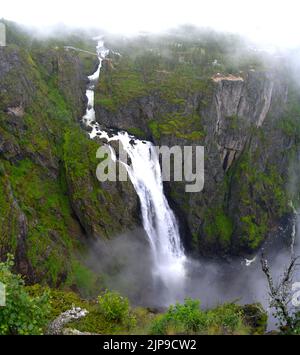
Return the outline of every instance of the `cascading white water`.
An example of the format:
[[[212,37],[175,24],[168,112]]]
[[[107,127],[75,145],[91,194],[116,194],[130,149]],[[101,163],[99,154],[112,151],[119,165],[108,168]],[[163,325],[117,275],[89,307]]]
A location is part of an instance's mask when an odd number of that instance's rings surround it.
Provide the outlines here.
[[[130,157],[131,165],[126,167],[130,178],[139,197],[141,204],[141,208],[144,228],[149,238],[154,260],[153,272],[156,279],[161,279],[169,291],[167,297],[169,301],[175,301],[183,291],[183,285],[185,274],[184,263],[185,265],[185,255],[182,246],[180,236],[176,219],[164,195],[160,165],[156,150],[150,142],[135,140],[133,145],[131,142],[132,138],[126,133],[119,133],[118,138],[122,143],[124,149]]]
[[[126,168],[131,181],[140,199],[143,223],[143,226],[148,236],[153,256],[153,274],[156,280],[161,280],[168,291],[166,302],[169,303],[176,301],[182,294],[184,288],[185,270],[185,263],[186,259],[181,242],[177,221],[164,195],[161,170],[157,153],[153,145],[149,142],[139,140],[125,132],[120,132],[110,137],[107,132],[101,129],[99,123],[95,122],[94,99],[94,90],[95,84],[99,78],[103,61],[109,52],[104,46],[103,40],[99,40],[97,50],[99,60],[99,64],[96,72],[89,77],[90,83],[86,93],[88,100],[87,110],[83,120],[87,126],[91,129],[90,136],[92,139],[96,137],[104,138],[109,142],[113,140],[119,140],[130,158],[132,165],[124,164]]]

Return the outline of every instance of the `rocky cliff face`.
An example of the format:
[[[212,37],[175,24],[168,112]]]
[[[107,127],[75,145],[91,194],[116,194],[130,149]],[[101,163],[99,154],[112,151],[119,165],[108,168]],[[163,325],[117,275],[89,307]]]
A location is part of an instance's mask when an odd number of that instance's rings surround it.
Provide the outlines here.
[[[288,97],[288,81],[285,75],[276,68],[254,68],[238,72],[238,74],[224,74],[216,73],[218,68],[212,68],[208,75],[199,77],[198,82],[196,75],[190,77],[190,87],[176,87],[186,80],[186,73],[159,70],[158,78],[152,79],[149,90],[132,88],[132,80],[128,73],[125,80],[122,75],[128,67],[118,58],[113,58],[114,69],[106,65],[96,96],[96,107],[97,119],[103,126],[127,130],[140,137],[152,140],[155,144],[172,146],[201,145],[205,146],[205,183],[203,191],[198,193],[185,193],[185,182],[165,182],[165,188],[171,204],[175,209],[180,220],[187,246],[197,253],[206,254],[243,254],[257,249],[270,233],[274,231],[291,211],[288,202],[289,196],[287,185],[289,180],[288,169],[290,162],[291,145],[296,149],[297,143],[283,128],[287,113],[290,109]],[[122,96],[122,86],[135,91],[135,95]],[[160,58],[160,70],[164,61]],[[174,82],[170,79],[172,75],[176,76]],[[112,101],[116,95],[119,101]],[[135,69],[140,73],[144,69]],[[190,62],[186,65],[194,66]]]
[[[198,193],[185,193],[185,182],[165,182],[165,191],[180,221],[181,231],[187,247],[197,255],[240,254],[257,249],[290,211],[288,202],[291,197],[287,188],[290,175],[288,169],[290,161],[296,157],[300,140],[299,99],[284,76],[278,69],[262,68],[235,70],[236,74],[229,74],[225,66],[216,68],[211,64],[216,55],[225,61],[224,52],[211,54],[212,48],[188,42],[184,48],[172,42],[167,56],[136,50],[133,58],[125,50],[122,56],[113,54],[105,64],[95,99],[97,120],[104,126],[127,130],[138,137],[150,139],[157,145],[203,145],[205,149],[205,189]],[[74,51],[67,51],[60,42],[45,42],[17,41],[15,36],[8,36],[8,46],[0,49],[0,258],[4,259],[8,251],[16,255],[17,267],[31,283],[42,280],[51,285],[62,285],[90,289],[100,281],[84,264],[83,258],[86,242],[98,238],[109,238],[140,225],[138,198],[130,182],[98,183],[95,173],[97,165],[96,152],[101,142],[91,141],[80,125],[80,120],[85,110],[86,74],[95,68],[95,58],[83,57]]]
[[[276,80],[271,73],[264,73],[248,72],[246,78],[230,76],[226,77],[218,76],[212,78],[216,85],[212,110],[215,111],[211,116],[216,117],[215,138],[220,150],[221,157],[224,170],[229,169],[235,158],[237,158],[244,148],[247,140],[249,130],[253,127],[258,128],[262,126],[270,110],[272,101],[280,100],[283,107],[287,100],[287,85],[281,80]]]
[[[138,200],[130,183],[102,184],[96,179],[96,169],[97,165],[96,152],[101,143],[91,141],[79,122],[85,111],[86,105],[86,69],[88,60],[91,72],[95,65],[95,57],[84,58],[74,51],[66,51],[61,45],[57,46],[44,42],[36,42],[31,45],[18,45],[8,36],[8,46],[0,48],[0,259],[4,259],[9,251],[15,255],[17,268],[30,283],[43,281],[53,286],[62,284],[79,289],[84,283],[85,290],[93,288],[98,278],[84,265],[83,258],[86,242],[91,239],[108,238],[139,225]],[[123,201],[127,201],[125,209]]]
[[[283,77],[276,73],[251,71],[242,77],[223,77],[213,78],[214,86],[210,107],[200,116],[205,117],[203,124],[206,134],[203,144],[205,148],[206,159],[204,191],[200,194],[191,194],[188,198],[189,202],[188,219],[192,234],[198,235],[199,247],[200,251],[213,253],[216,248],[221,252],[236,254],[250,252],[261,244],[273,227],[277,225],[283,215],[289,213],[288,200],[285,183],[289,180],[286,168],[290,164],[285,152],[290,143],[286,136],[278,130],[278,121],[282,119],[287,102],[287,96],[288,92],[287,83]]]

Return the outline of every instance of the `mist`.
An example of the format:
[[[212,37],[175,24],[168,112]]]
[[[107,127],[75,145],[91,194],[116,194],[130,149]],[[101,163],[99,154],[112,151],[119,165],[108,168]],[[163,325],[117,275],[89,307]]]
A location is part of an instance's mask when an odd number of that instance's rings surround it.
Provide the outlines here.
[[[296,230],[300,231],[300,219],[298,215],[291,219],[287,220],[285,228],[278,230],[255,254],[244,257],[234,257],[227,259],[213,259],[203,258],[195,259],[188,257],[186,268],[187,273],[184,285],[180,285],[181,291],[178,301],[183,302],[185,298],[189,297],[200,300],[203,309],[215,307],[225,302],[235,302],[241,304],[261,303],[264,308],[268,313],[269,319],[269,330],[276,328],[276,321],[272,314],[273,310],[269,308],[269,301],[267,279],[262,271],[260,262],[262,251],[268,260],[275,283],[282,276],[291,259],[291,249],[293,241],[293,227],[296,223]],[[110,240],[98,240],[91,243],[87,260],[87,265],[96,272],[105,275],[104,279],[105,287],[115,290],[128,297],[133,305],[146,307],[160,311],[166,309],[169,304],[168,299],[169,294],[165,288],[163,282],[152,276],[152,269],[153,263],[151,251],[146,234],[142,228],[137,229],[120,235]],[[293,245],[295,255],[300,255],[300,235],[297,231]],[[296,270],[294,277],[295,282],[300,281],[300,270]]]
[[[151,289],[152,277],[151,273],[152,265],[151,255],[146,233],[141,227],[137,229],[123,233],[109,240],[98,239],[97,241],[92,241],[89,246],[89,252],[86,258],[86,264],[95,272],[104,276],[104,283],[106,288],[116,290],[129,297],[132,302],[137,305],[145,303],[150,304],[151,300],[149,296]]]
[[[209,1],[203,0],[188,0],[184,1],[172,0],[141,0],[116,0],[112,2],[101,0],[91,0],[87,3],[76,2],[69,0],[35,1],[12,0],[1,4],[0,18],[2,17],[47,32],[58,25],[80,28],[100,28],[109,32],[121,34],[135,34],[141,31],[145,31],[153,33],[161,32],[185,24],[190,24],[200,27],[209,27],[219,31],[238,33],[266,48],[292,48],[300,45],[300,33],[298,17],[300,4],[297,0],[275,1],[246,0],[242,2],[237,0],[213,0]]]

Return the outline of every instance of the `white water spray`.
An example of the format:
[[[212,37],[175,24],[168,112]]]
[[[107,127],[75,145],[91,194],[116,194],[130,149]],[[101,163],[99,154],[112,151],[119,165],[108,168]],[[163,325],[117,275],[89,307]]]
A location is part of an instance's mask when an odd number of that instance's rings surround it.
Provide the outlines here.
[[[94,100],[94,91],[95,85],[99,77],[103,61],[109,52],[104,46],[103,40],[99,40],[97,48],[99,63],[97,70],[89,77],[90,83],[86,92],[88,103],[86,113],[83,119],[84,123],[91,128],[90,137],[92,138],[99,137],[108,141],[117,140],[121,142],[131,161],[131,165],[124,164],[126,168],[131,181],[140,199],[143,224],[145,230],[148,236],[153,256],[153,272],[154,280],[160,280],[167,290],[166,303],[172,303],[180,298],[184,293],[185,267],[186,257],[181,242],[177,221],[164,195],[161,170],[157,153],[153,145],[149,142],[139,140],[125,132],[120,132],[110,137],[107,132],[101,129],[99,123],[95,121]]]

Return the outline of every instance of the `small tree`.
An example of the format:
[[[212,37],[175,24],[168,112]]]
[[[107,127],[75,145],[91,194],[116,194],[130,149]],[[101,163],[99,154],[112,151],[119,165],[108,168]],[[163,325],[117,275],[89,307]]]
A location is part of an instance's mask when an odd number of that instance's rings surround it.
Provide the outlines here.
[[[286,332],[298,333],[300,331],[299,326],[299,312],[293,312],[290,306],[293,297],[292,290],[292,286],[294,275],[295,270],[299,265],[296,261],[300,258],[292,256],[289,264],[286,268],[281,278],[275,283],[271,274],[270,268],[267,260],[262,253],[261,260],[262,270],[266,276],[268,283],[269,289],[270,303],[270,307],[273,307],[275,310],[274,316],[279,322],[280,329]]]
[[[131,313],[129,301],[126,297],[121,296],[118,292],[106,290],[103,294],[98,297],[99,307],[100,313],[102,313],[104,317],[107,321],[112,322],[119,323],[127,326],[130,328],[134,326],[136,321],[134,316]]]

